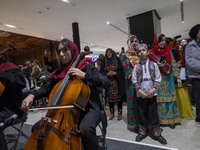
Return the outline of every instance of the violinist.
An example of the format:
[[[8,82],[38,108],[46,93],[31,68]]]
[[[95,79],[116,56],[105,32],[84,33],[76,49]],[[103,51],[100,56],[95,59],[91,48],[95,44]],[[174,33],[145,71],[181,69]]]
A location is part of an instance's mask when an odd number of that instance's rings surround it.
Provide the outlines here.
[[[62,39],[58,44],[56,50],[58,57],[60,65],[60,67],[52,73],[50,78],[51,80],[37,91],[35,91],[31,94],[26,97],[23,101],[21,107],[23,110],[27,110],[32,104],[35,98],[36,99],[43,97],[41,96],[49,95],[49,94],[54,86],[58,81],[62,79],[68,74],[72,76],[76,76],[83,80],[89,87],[90,89],[90,97],[89,102],[88,102],[84,112],[81,115],[79,122],[79,128],[81,135],[81,139],[84,149],[85,150],[93,150],[98,149],[98,142],[96,134],[96,128],[100,121],[101,121],[101,117],[102,113],[101,112],[103,108],[100,99],[98,95],[97,86],[100,86],[104,88],[109,88],[110,84],[111,84],[108,78],[105,76],[99,73],[98,69],[93,66],[89,64],[87,64],[83,61],[81,59],[77,67],[78,68],[71,68],[72,65],[79,53],[77,46],[71,41],[66,39]]]
[[[1,125],[0,130],[0,150],[8,150],[7,145],[3,131],[5,127],[9,125],[4,122],[5,119],[13,115],[13,114],[17,114],[18,118],[22,117],[23,113],[24,112],[20,109],[19,108],[23,99],[22,96],[22,90],[25,86],[25,81],[22,72],[15,64],[11,63],[6,63],[5,60],[5,56],[4,58],[1,54],[0,56],[0,84],[1,82],[0,90],[4,90],[1,92],[0,99],[0,121]],[[3,123],[4,125],[1,124]]]

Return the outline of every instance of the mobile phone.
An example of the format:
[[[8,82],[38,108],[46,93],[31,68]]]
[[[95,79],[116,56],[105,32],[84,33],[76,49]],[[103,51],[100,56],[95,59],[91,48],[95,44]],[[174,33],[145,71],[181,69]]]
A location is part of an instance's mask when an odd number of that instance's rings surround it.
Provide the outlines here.
[[[166,56],[161,56],[160,59],[159,63],[160,61],[160,63],[164,61],[165,59],[166,61]]]

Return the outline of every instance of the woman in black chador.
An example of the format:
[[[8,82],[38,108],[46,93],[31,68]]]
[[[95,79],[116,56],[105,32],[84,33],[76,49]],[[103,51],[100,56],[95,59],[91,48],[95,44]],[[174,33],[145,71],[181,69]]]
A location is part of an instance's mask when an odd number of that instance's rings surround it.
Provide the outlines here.
[[[114,103],[117,103],[118,105],[118,120],[121,120],[122,118],[122,107],[123,101],[122,101],[125,95],[125,75],[123,69],[121,60],[117,57],[115,53],[112,49],[108,48],[106,51],[104,60],[101,67],[101,71],[100,72],[104,74],[110,79],[111,83],[112,83],[110,88],[107,90],[106,94],[106,98],[109,103],[110,111],[110,115],[109,119],[112,120],[114,117]]]

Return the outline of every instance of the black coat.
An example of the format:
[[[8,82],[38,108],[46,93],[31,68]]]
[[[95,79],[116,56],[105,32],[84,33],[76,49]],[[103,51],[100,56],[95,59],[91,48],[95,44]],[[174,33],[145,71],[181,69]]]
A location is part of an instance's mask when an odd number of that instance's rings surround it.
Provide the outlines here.
[[[116,79],[118,84],[118,89],[121,97],[123,98],[121,99],[124,99],[126,95],[126,90],[125,79],[125,75],[122,64],[121,60],[117,57],[116,58],[118,63],[118,67],[116,71],[117,75],[115,76],[114,77],[115,81]],[[102,63],[100,70],[100,71],[102,74],[106,74],[108,72],[105,72],[105,61],[106,61],[105,59]]]
[[[90,99],[87,106],[85,107],[89,107],[91,106],[96,110],[101,113],[102,107],[101,101],[98,94],[97,87],[109,88],[111,84],[110,80],[105,76],[101,74],[97,68],[89,64],[87,64],[85,79],[85,81],[84,81],[90,88]],[[52,89],[58,81],[50,81],[37,91],[33,92],[33,94],[35,97],[35,99],[38,99],[44,96],[49,96],[50,93]]]
[[[19,109],[21,105],[22,99],[23,101],[22,90],[25,86],[26,85],[25,80],[23,76],[23,74],[21,70],[16,68],[17,69],[11,69],[7,71],[4,72],[0,71],[0,81],[5,83],[5,87],[4,91],[0,97],[0,111],[4,111],[8,109],[9,110],[17,114],[18,114],[19,118],[23,113],[23,111]]]
[[[49,57],[44,56],[44,63],[46,66],[50,66],[53,68],[49,69],[46,69],[51,73],[59,67],[58,60],[56,59],[51,60],[49,63],[48,58]]]

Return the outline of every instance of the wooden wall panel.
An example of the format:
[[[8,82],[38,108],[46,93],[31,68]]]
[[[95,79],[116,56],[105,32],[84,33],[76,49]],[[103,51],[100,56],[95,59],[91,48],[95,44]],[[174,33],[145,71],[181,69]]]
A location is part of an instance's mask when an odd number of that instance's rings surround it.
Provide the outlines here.
[[[8,61],[16,64],[17,65],[21,65],[25,66],[25,61],[30,60],[32,62],[36,59],[40,61],[41,62],[41,66],[44,68],[45,67],[44,62],[44,47],[37,47],[39,48],[35,48],[29,49],[29,48],[18,54],[17,53],[13,53],[12,55],[8,57]],[[51,56],[52,56],[53,59],[57,58],[56,57],[55,49],[53,49],[53,54],[51,55],[51,51],[49,49],[48,52],[48,56],[49,60],[51,60]]]
[[[23,35],[15,33],[4,31],[0,30],[0,52],[6,49],[9,49],[11,44],[14,48],[15,46],[15,50],[12,53],[7,56],[7,60],[10,62],[14,63],[17,65],[23,65],[24,67],[26,59],[27,60],[30,60],[32,63],[34,59],[38,59],[41,63],[42,67],[44,67],[44,53],[46,45],[48,45],[49,51],[48,49],[49,56],[49,60],[54,59],[56,58],[55,51],[55,49],[56,41],[49,40],[36,37],[29,36],[27,35]],[[51,51],[53,52],[51,55]]]

